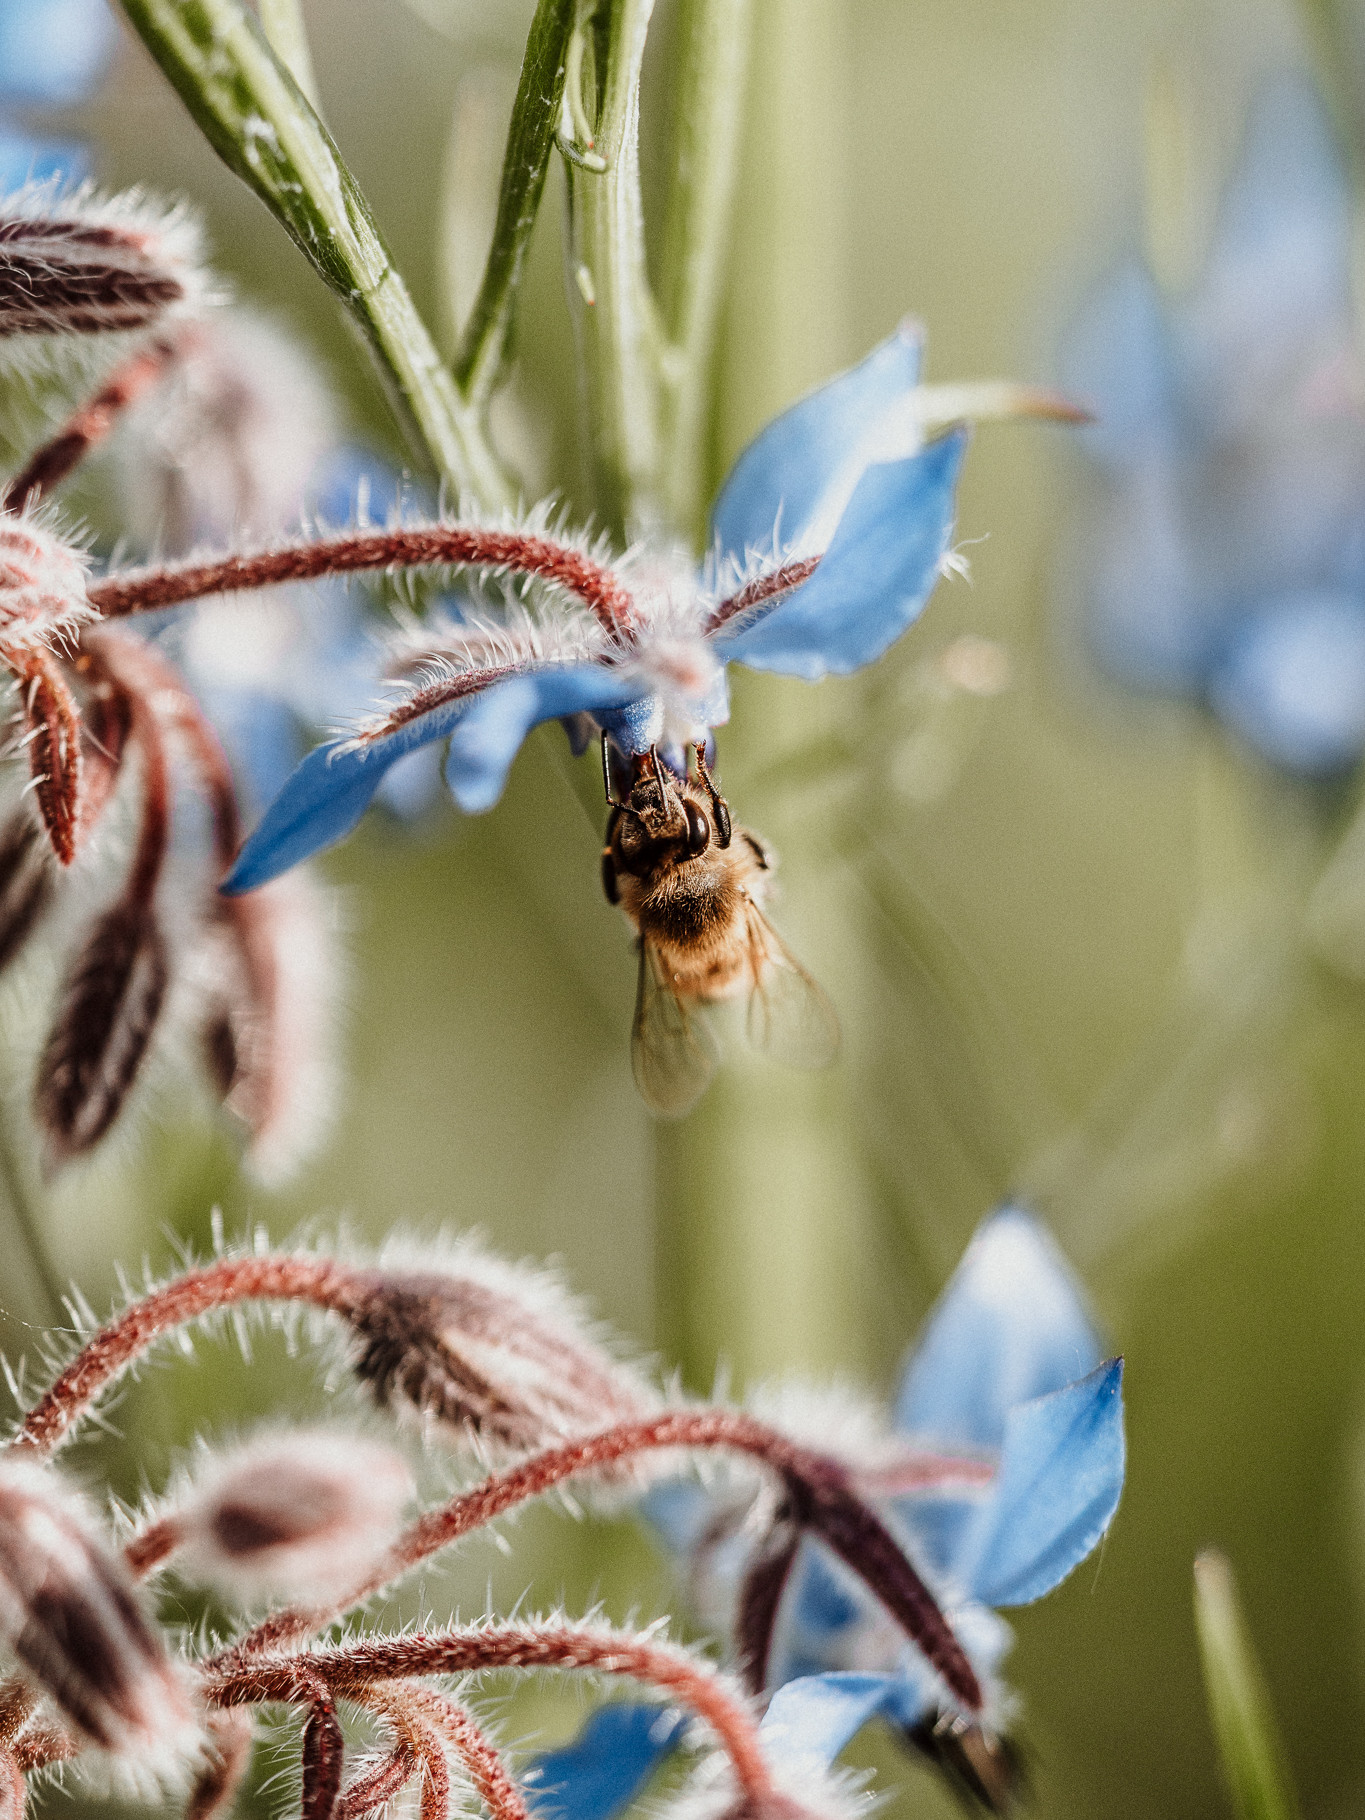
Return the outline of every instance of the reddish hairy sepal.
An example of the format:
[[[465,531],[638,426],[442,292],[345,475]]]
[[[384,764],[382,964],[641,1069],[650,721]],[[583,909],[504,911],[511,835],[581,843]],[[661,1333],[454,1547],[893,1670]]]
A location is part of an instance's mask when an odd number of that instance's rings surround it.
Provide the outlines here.
[[[612,636],[624,637],[634,624],[632,597],[612,570],[574,547],[528,531],[491,529],[470,525],[442,524],[353,533],[251,554],[236,554],[213,561],[184,563],[115,574],[94,583],[89,592],[90,602],[105,619],[154,610],[210,595],[356,572],[414,567],[478,567],[488,572],[531,575],[579,598]]]
[[[705,629],[707,633],[715,632],[735,617],[763,605],[768,605],[809,579],[819,564],[820,558],[815,556],[787,564],[771,572],[759,575],[734,594],[718,604],[707,618]]]
[[[86,1153],[108,1132],[124,1105],[152,1039],[170,978],[165,944],[153,912],[147,907],[122,901],[98,919],[64,985],[60,1008],[40,1058],[33,1107],[54,1159],[64,1160]]]
[[[108,435],[123,412],[157,383],[178,353],[174,341],[162,338],[133,353],[70,419],[32,455],[19,474],[10,481],[0,500],[0,512],[20,512],[31,506],[61,483]]]
[[[0,660],[12,670],[18,685],[33,790],[40,815],[56,858],[65,867],[75,858],[81,822],[81,729],[77,705],[54,657],[42,648],[13,648],[0,640]]]
[[[65,642],[96,617],[86,595],[86,558],[39,519],[0,508],[0,644],[6,651],[51,646]]]
[[[145,331],[202,288],[197,269],[197,232],[184,211],[158,211],[134,193],[100,203],[88,189],[58,198],[35,190],[0,209],[0,339],[40,336],[72,337]]]
[[[53,877],[48,845],[29,814],[20,808],[0,825],[0,972],[15,959],[51,901]]]
[[[226,1709],[210,1714],[206,1726],[209,1749],[207,1760],[192,1788],[185,1807],[184,1820],[213,1820],[230,1811],[250,1763],[254,1734],[254,1722],[250,1711]]]
[[[358,1278],[361,1290],[350,1320],[358,1341],[353,1367],[384,1404],[404,1405],[454,1431],[456,1436],[521,1451],[640,1412],[647,1405],[643,1387],[571,1324],[562,1310],[546,1309],[544,1286],[472,1251],[455,1255],[447,1271],[369,1270]]]
[[[779,1608],[801,1543],[801,1529],[784,1514],[775,1521],[747,1567],[740,1589],[735,1618],[736,1654],[739,1672],[748,1691],[757,1697],[767,1685],[767,1672]]]
[[[0,1627],[11,1650],[74,1727],[95,1744],[114,1753],[179,1752],[194,1729],[191,1707],[157,1636],[138,1605],[131,1579],[122,1563],[106,1549],[68,1493],[38,1467],[7,1462],[0,1470]]]

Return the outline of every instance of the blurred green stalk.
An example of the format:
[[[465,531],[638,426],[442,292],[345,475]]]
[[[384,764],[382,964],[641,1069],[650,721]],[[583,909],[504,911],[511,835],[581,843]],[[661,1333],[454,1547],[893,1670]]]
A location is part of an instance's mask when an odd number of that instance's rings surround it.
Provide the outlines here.
[[[840,1074],[800,1075],[748,1054],[733,1034],[724,1069],[699,1106],[683,1123],[658,1127],[656,1162],[657,1344],[695,1387],[707,1389],[721,1360],[742,1380],[796,1366],[816,1372],[865,1363],[869,1196],[850,1131]],[[832,0],[757,0],[745,140],[717,386],[717,426],[726,461],[776,411],[842,365],[850,351],[839,227],[843,205],[844,11]],[[734,719],[720,734],[720,761],[737,820],[766,829],[764,803],[743,798],[742,777],[817,735],[834,705],[826,694],[789,681],[737,677]],[[777,844],[788,879],[828,875],[831,833],[825,813],[809,806],[782,828]],[[836,910],[809,923],[823,935],[826,952],[847,947],[848,926]],[[719,475],[700,466],[706,452],[697,437],[699,499],[709,499]],[[823,968],[817,951],[805,957],[818,975]]]
[[[1209,1708],[1225,1779],[1239,1820],[1298,1820],[1299,1810],[1289,1779],[1265,1684],[1243,1619],[1231,1565],[1221,1553],[1206,1550],[1194,1563],[1195,1618]]]

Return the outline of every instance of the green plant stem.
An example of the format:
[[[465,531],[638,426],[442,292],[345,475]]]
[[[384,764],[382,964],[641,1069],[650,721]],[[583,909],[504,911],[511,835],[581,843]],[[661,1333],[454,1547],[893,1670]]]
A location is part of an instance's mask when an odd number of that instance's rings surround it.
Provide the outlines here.
[[[619,535],[633,537],[660,527],[664,515],[657,488],[660,465],[660,334],[646,270],[638,153],[640,71],[653,0],[614,0],[605,36],[605,65],[593,149],[608,167],[602,173],[571,165],[571,283],[597,479],[598,505],[604,521]]]
[[[258,0],[259,15],[266,38],[314,110],[321,115],[318,89],[306,30],[299,0]]]
[[[1208,1551],[1200,1555],[1194,1565],[1195,1618],[1209,1707],[1224,1773],[1239,1820],[1297,1820],[1299,1809],[1287,1774],[1266,1689],[1240,1607],[1232,1567],[1220,1553]]]
[[[662,492],[671,522],[686,533],[697,534],[707,481],[706,438],[710,427],[714,357],[745,115],[753,0],[683,0],[679,25],[681,48],[660,280],[660,312],[666,341],[662,370]]]
[[[13,1224],[44,1302],[46,1320],[58,1327],[64,1320],[64,1286],[48,1251],[42,1226],[24,1178],[23,1167],[16,1153],[8,1118],[0,1115],[0,1189],[9,1205]]]
[[[480,289],[472,307],[455,365],[457,381],[474,407],[484,408],[503,377],[511,351],[519,284],[543,189],[562,99],[567,55],[574,19],[574,0],[540,0],[529,34],[513,109],[502,171],[496,223]]]
[[[484,435],[481,413],[463,398],[390,258],[368,205],[334,143],[251,13],[237,0],[122,0],[126,14],[220,157],[260,196],[346,307],[370,343],[395,396],[446,483],[488,510],[512,504],[512,488]]]

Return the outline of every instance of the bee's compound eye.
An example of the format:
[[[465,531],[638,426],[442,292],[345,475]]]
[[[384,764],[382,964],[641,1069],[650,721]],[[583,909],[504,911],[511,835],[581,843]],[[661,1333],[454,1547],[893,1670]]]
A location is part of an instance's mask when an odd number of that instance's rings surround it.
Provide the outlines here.
[[[694,856],[703,852],[709,844],[711,835],[711,827],[707,816],[701,809],[691,802],[686,802],[685,807],[687,829],[686,850],[689,855]]]

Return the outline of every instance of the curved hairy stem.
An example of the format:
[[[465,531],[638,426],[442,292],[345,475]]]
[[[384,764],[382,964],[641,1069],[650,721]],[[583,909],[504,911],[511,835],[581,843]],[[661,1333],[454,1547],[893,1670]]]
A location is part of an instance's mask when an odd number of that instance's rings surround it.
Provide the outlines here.
[[[347,308],[373,349],[394,395],[442,477],[456,490],[490,509],[512,503],[512,489],[484,435],[480,412],[466,401],[443,362],[379,233],[369,206],[326,129],[243,0],[122,0],[125,13],[220,157],[263,200]]]
[[[572,547],[529,533],[440,524],[355,533],[204,562],[193,561],[118,573],[91,584],[89,602],[108,620],[159,609],[211,595],[369,570],[422,566],[475,566],[490,570],[532,575],[576,595],[614,636],[627,633],[634,617],[630,595],[611,570]]]
[[[305,1256],[233,1257],[190,1271],[135,1303],[98,1332],[68,1365],[28,1413],[12,1445],[50,1454],[67,1436],[78,1419],[161,1336],[220,1308],[255,1299],[303,1302],[347,1316],[356,1308],[358,1274],[328,1258]]]
[[[925,1655],[964,1707],[979,1712],[984,1698],[974,1670],[933,1597],[891,1534],[857,1493],[850,1474],[835,1461],[815,1453],[739,1411],[701,1409],[672,1411],[620,1424],[603,1432],[546,1449],[414,1520],[369,1577],[332,1608],[278,1611],[212,1661],[222,1671],[261,1652],[294,1643],[312,1634],[452,1542],[571,1479],[645,1453],[677,1448],[723,1448],[757,1460],[780,1480],[792,1523],[819,1536],[863,1581]],[[979,1465],[968,1461],[966,1471],[979,1484]]]
[[[739,1786],[748,1798],[762,1803],[775,1792],[753,1717],[745,1703],[716,1670],[677,1647],[603,1627],[529,1623],[465,1628],[386,1639],[291,1657],[266,1657],[228,1668],[205,1686],[209,1703],[224,1706],[305,1697],[296,1692],[304,1677],[324,1683],[336,1695],[371,1703],[374,1683],[429,1675],[558,1668],[629,1677],[663,1691],[692,1710],[712,1730],[729,1757]]]

